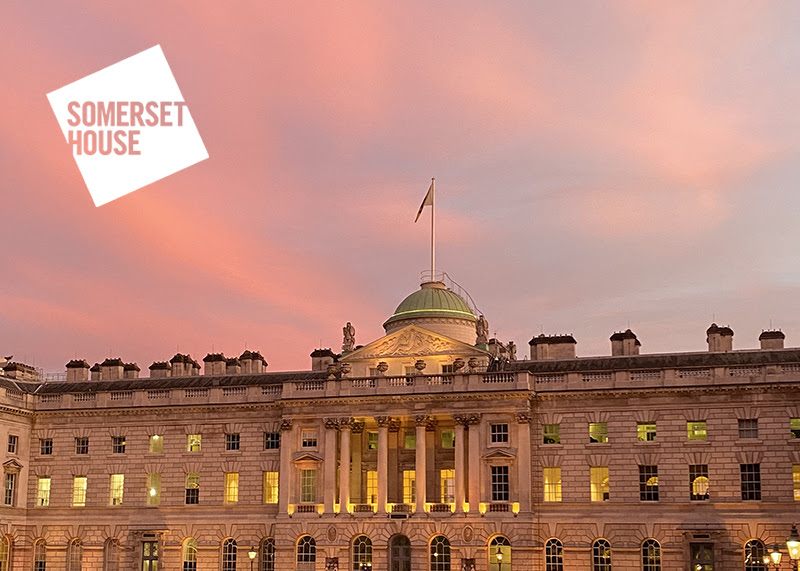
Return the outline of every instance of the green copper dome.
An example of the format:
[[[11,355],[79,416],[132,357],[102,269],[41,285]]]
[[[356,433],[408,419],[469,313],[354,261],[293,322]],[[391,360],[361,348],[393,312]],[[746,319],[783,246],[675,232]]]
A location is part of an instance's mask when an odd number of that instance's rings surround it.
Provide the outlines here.
[[[476,320],[475,316],[465,301],[457,294],[445,288],[444,284],[439,282],[422,283],[421,289],[407,296],[397,307],[394,313],[384,324],[384,328],[397,321],[428,317],[449,317],[459,319]]]

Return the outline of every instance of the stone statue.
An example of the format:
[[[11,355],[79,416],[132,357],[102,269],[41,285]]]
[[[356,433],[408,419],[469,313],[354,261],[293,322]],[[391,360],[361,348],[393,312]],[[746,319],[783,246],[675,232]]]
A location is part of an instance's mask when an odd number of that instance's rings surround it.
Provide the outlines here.
[[[348,321],[346,325],[343,329],[343,337],[342,352],[348,352],[353,351],[355,344],[355,329],[353,325]]]
[[[476,335],[477,333],[476,345],[488,345],[488,333],[489,327],[488,322],[483,315],[481,315],[476,323]]]
[[[0,376],[4,375],[4,370],[6,366],[10,363],[13,356],[11,355],[4,358],[0,358]]]
[[[509,341],[507,346],[508,358],[509,361],[516,361],[516,346],[514,342],[513,341]]]

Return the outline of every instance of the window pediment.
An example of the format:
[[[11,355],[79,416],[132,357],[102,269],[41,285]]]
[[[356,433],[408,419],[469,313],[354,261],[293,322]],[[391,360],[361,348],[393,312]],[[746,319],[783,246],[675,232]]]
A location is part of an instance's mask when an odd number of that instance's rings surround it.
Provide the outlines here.
[[[3,468],[5,473],[18,474],[21,470],[23,466],[15,459],[11,459],[3,463]]]

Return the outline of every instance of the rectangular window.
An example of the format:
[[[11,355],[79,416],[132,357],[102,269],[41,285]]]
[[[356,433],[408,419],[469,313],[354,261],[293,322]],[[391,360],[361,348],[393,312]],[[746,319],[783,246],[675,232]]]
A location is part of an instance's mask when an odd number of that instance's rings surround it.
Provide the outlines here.
[[[562,501],[562,494],[561,471],[561,467],[545,467],[543,470],[544,494],[544,502],[558,502]]]
[[[15,485],[16,481],[16,474],[6,473],[4,480],[4,488],[5,492],[4,497],[4,504],[6,505],[13,506],[15,503],[15,493],[16,489]]]
[[[190,505],[199,504],[199,485],[200,477],[199,473],[194,472],[186,473],[185,484],[185,504]]]
[[[560,424],[542,424],[542,432],[543,444],[560,444]]]
[[[800,501],[800,464],[793,464],[793,483],[794,501]]]
[[[739,438],[744,439],[758,439],[758,419],[738,419]]]
[[[264,450],[275,450],[280,448],[280,432],[264,432]]]
[[[450,374],[455,372],[454,365],[450,364],[446,364],[442,365],[442,373],[445,374]]]
[[[114,506],[121,505],[123,501],[124,481],[124,474],[112,474],[110,477],[110,486],[109,505]]]
[[[8,435],[8,454],[17,454],[18,440],[18,436],[14,435]]]
[[[639,465],[640,494],[640,501],[659,501],[658,488],[658,466]]]
[[[408,450],[415,449],[416,445],[416,433],[410,430],[406,430],[404,433],[404,448]]]
[[[606,466],[594,466],[590,468],[590,481],[591,501],[595,502],[608,501],[609,499],[609,468]]]
[[[157,571],[159,559],[158,552],[158,541],[147,541],[143,542],[142,557],[142,571]]]
[[[52,455],[53,451],[53,439],[39,439],[40,449],[40,455]]]
[[[509,466],[491,466],[491,497],[493,502],[508,502],[510,497]]]
[[[377,450],[378,446],[378,432],[367,432],[367,450]]]
[[[790,426],[791,438],[800,438],[800,418],[790,418]]]
[[[304,448],[317,448],[317,429],[303,429],[301,433],[301,446]]]
[[[640,442],[648,442],[655,441],[656,439],[657,428],[655,423],[651,423],[637,423],[637,440]]]
[[[403,470],[403,503],[408,504],[413,504],[416,500],[415,470]]]
[[[689,465],[689,483],[690,499],[693,501],[709,500],[709,491],[710,483],[708,475],[708,465]]]
[[[505,423],[500,424],[490,424],[490,431],[491,443],[509,443],[509,425]]]
[[[377,502],[377,471],[371,470],[366,472],[366,489],[367,503],[375,505]]]
[[[188,434],[187,437],[187,452],[201,452],[201,434]]]
[[[86,499],[88,480],[86,476],[75,476],[73,479],[73,490],[72,507],[84,507],[86,504]]]
[[[440,472],[440,494],[442,503],[450,503],[455,501],[455,469],[442,469]]]
[[[147,473],[146,492],[146,504],[149,506],[157,506],[160,504],[161,482],[161,473]]]
[[[589,443],[608,443],[608,431],[606,422],[599,422],[597,423],[589,423]]]
[[[224,503],[229,504],[238,503],[239,474],[235,472],[229,472],[224,474]]]
[[[312,469],[304,470],[306,469],[300,471],[301,492],[300,497],[300,502],[316,503],[317,499],[317,488],[316,484],[317,480],[317,469]]]
[[[443,430],[441,433],[441,448],[446,449],[450,449],[455,447],[455,430]]]
[[[76,437],[75,440],[75,453],[79,455],[84,455],[89,453],[89,437]]]
[[[687,434],[689,440],[707,440],[707,425],[706,421],[688,421],[687,424]]]
[[[51,477],[38,477],[37,498],[36,505],[41,507],[45,507],[49,506],[51,485]]]
[[[741,484],[741,492],[742,500],[761,500],[760,464],[740,464]]]
[[[126,440],[125,436],[116,436],[112,438],[112,453],[119,454],[124,454],[125,452]]]
[[[240,433],[225,433],[225,445],[227,451],[236,451],[240,450]]]
[[[163,450],[163,437],[160,435],[151,435],[149,438],[149,453],[161,453]]]
[[[279,492],[278,486],[279,482],[279,472],[275,471],[265,471],[263,474],[263,488],[264,504],[278,504]]]

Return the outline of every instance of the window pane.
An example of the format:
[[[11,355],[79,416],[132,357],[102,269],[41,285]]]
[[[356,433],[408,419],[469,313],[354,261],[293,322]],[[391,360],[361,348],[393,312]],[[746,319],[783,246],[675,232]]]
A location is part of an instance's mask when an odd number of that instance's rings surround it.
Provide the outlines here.
[[[557,539],[549,539],[545,546],[545,571],[564,571],[563,564],[563,557],[562,553],[563,547],[562,543]]]
[[[642,545],[642,567],[643,571],[661,571],[661,550],[660,545],[656,540],[648,539]]]
[[[543,444],[560,444],[560,424],[542,424],[543,440]]]
[[[403,470],[403,503],[410,504],[416,501],[415,470]]]
[[[278,487],[278,481],[279,473],[276,471],[266,471],[263,475],[264,497],[264,503],[269,504],[274,504],[278,503],[279,492]]]
[[[741,492],[742,500],[761,500],[761,494],[760,469],[760,464],[740,464],[741,482]]]
[[[592,558],[593,564],[593,571],[611,571],[611,550],[609,542],[601,539],[596,541],[593,546]]]
[[[491,485],[492,501],[505,502],[509,501],[510,486],[509,479],[509,466],[491,466]]]
[[[555,501],[559,502],[562,500],[561,489],[561,467],[546,467],[543,469],[544,487],[544,501]]]
[[[451,430],[443,430],[441,434],[441,448],[455,448],[455,431]]]
[[[689,465],[689,483],[690,499],[696,501],[709,499],[709,490],[710,484],[708,476],[708,465]]]
[[[590,468],[590,483],[591,501],[596,502],[605,501],[609,501],[609,469],[605,466],[594,466]]]
[[[151,435],[149,438],[149,452],[154,453],[158,453],[162,452],[163,448],[163,437],[159,435]]]
[[[224,503],[229,504],[238,502],[238,495],[239,473],[224,473],[224,483],[225,487],[224,494]]]
[[[450,503],[455,501],[454,493],[455,489],[455,469],[444,469],[440,471],[440,480],[441,502],[444,503]]]
[[[738,422],[739,434],[739,438],[749,438],[758,439],[758,419],[739,419]]]
[[[37,501],[36,505],[42,507],[49,506],[51,483],[51,477],[38,477],[37,497]]]
[[[705,421],[691,421],[687,423],[687,432],[689,440],[707,440],[707,429]]]
[[[589,423],[589,443],[604,443],[608,442],[608,436],[607,423],[603,422],[598,423]]]
[[[377,471],[371,470],[366,472],[366,496],[367,494],[366,502],[375,505],[377,502]]]
[[[146,492],[147,496],[147,506],[156,506],[160,504],[161,480],[161,473],[148,473],[147,476]]]
[[[659,501],[658,486],[658,466],[640,465],[639,468],[639,478],[640,500],[643,501]]]
[[[201,434],[191,434],[187,436],[187,452],[201,452]]]
[[[124,480],[124,474],[114,474],[110,476],[110,490],[109,505],[121,505],[123,500]]]
[[[649,441],[656,441],[656,432],[657,432],[655,423],[637,423],[637,437],[638,441],[642,442]]]
[[[84,507],[85,505],[87,488],[87,477],[76,476],[73,480],[73,496],[72,505],[75,507]]]
[[[504,423],[502,424],[490,424],[490,435],[492,443],[505,443],[509,442],[509,425]]]
[[[308,502],[315,503],[317,499],[316,479],[317,472],[314,468],[310,470],[301,470],[301,502]]]

